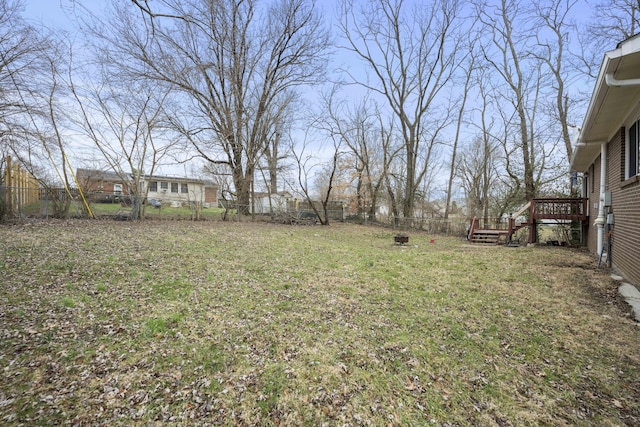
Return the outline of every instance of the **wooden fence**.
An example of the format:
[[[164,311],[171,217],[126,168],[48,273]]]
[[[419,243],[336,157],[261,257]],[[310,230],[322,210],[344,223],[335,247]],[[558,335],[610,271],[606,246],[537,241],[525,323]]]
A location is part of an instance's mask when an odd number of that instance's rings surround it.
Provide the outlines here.
[[[4,204],[2,210],[5,216],[12,216],[19,213],[24,207],[29,205],[38,201],[40,197],[40,186],[36,178],[30,173],[21,167],[19,163],[13,162],[11,156],[6,156],[6,160],[4,174],[4,183],[0,191],[0,204]]]

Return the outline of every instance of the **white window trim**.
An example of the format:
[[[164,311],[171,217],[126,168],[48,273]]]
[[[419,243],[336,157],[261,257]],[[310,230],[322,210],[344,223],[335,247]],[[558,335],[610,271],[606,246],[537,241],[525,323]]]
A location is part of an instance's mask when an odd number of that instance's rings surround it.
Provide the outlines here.
[[[630,177],[629,165],[630,153],[630,127],[636,122],[640,122],[640,103],[639,102],[623,123],[624,128],[625,132],[625,142],[624,147],[625,151],[624,156],[625,159],[624,163],[624,176],[625,180],[632,178],[637,175],[640,176],[640,152],[636,156],[636,161],[637,165],[638,173]],[[640,145],[640,141],[636,142]],[[639,130],[640,128],[640,123],[639,124]]]
[[[635,119],[631,120],[626,123],[625,130],[625,163],[624,167],[625,171],[625,179],[630,179],[637,175],[640,175],[639,167],[640,165],[640,154],[638,149],[638,145],[640,145],[640,117],[635,115]],[[636,165],[635,163],[636,170],[632,175],[630,169],[630,164],[631,152],[632,148],[636,150],[635,159]],[[636,140],[634,146],[632,147],[630,135],[631,127],[636,123]]]

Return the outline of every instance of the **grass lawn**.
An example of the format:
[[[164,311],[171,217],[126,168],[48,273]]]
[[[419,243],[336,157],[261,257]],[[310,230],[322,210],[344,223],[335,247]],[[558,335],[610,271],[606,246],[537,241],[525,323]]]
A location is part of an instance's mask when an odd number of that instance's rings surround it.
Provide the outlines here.
[[[190,207],[179,207],[163,206],[159,209],[149,205],[145,207],[145,218],[150,219],[189,219],[195,214]],[[130,211],[130,208],[124,208],[118,203],[95,203],[91,205],[92,211],[96,217],[112,217],[121,212]],[[224,208],[212,208],[202,209],[200,213],[202,219],[221,219]],[[228,214],[231,219],[235,218],[235,210],[231,210]]]
[[[473,246],[456,239],[411,232],[409,246],[393,246],[393,230],[351,225],[287,227],[260,223],[167,221],[127,222],[77,220],[0,227],[0,425],[163,425],[518,426],[615,426],[640,424],[640,330],[616,295],[616,285],[604,271],[595,271],[595,260],[583,251],[557,247],[514,248]]]
[[[160,208],[155,208],[150,205],[145,205],[145,218],[150,219],[191,219],[195,214],[193,210],[189,207],[178,207],[164,206]],[[126,215],[131,211],[131,207],[124,207],[119,203],[93,203],[89,205],[96,218],[113,218],[120,214]],[[24,209],[23,213],[29,216],[44,218],[48,215],[53,215],[53,206],[46,207],[44,201],[38,201],[28,206]],[[204,220],[221,220],[225,209],[216,207],[212,208],[201,209],[200,218]],[[76,200],[70,208],[70,215],[79,217],[82,216],[87,216],[82,203]],[[231,209],[227,214],[230,220],[238,219],[237,218],[235,209]]]

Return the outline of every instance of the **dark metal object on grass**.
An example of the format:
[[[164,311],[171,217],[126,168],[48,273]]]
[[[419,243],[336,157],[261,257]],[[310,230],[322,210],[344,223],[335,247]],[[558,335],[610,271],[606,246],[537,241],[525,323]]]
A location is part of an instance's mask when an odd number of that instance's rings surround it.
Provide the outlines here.
[[[403,245],[409,242],[409,236],[401,233],[394,236],[394,240],[396,244]]]

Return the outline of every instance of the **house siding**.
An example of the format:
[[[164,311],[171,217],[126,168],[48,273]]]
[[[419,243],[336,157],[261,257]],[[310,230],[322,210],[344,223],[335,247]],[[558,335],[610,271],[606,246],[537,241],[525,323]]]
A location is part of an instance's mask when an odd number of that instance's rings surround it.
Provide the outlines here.
[[[622,273],[629,280],[640,285],[640,263],[638,263],[638,251],[640,244],[640,182],[636,181],[626,182],[624,178],[625,164],[625,129],[621,128],[609,144],[609,167],[608,180],[612,197],[612,212],[615,217],[615,226],[612,241],[611,259],[614,267]]]
[[[205,191],[204,185],[192,182],[188,182],[188,190],[185,194],[181,190],[180,183],[172,182],[170,184],[177,185],[178,191],[171,191],[172,189],[171,185],[170,185],[168,190],[153,191],[149,190],[146,198],[153,198],[165,203],[181,203],[183,204],[191,202],[203,202]]]

